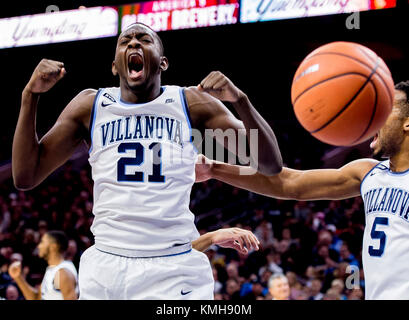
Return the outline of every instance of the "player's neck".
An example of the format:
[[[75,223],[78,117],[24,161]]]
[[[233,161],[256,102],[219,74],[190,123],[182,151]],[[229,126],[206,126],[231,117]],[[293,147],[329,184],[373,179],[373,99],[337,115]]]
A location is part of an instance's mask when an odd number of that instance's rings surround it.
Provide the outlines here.
[[[64,262],[64,257],[60,254],[50,254],[50,256],[47,261],[49,266],[54,266],[59,265],[63,260]]]
[[[404,144],[403,144],[400,152],[397,153],[397,154],[390,158],[390,170],[394,172],[403,172],[409,169],[409,148]]]
[[[124,86],[120,86],[121,96],[121,101],[128,103],[135,103],[133,104],[145,103],[149,102],[157,98],[161,93],[161,89],[160,82],[156,82],[151,88],[139,91],[137,90],[133,90]]]

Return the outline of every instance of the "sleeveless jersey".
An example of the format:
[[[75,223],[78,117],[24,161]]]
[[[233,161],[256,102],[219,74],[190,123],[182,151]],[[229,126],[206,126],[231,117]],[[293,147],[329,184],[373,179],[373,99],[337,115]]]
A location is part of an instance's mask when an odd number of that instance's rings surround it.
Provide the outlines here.
[[[114,249],[136,252],[157,252],[189,243],[200,236],[194,224],[194,215],[189,209],[191,188],[195,180],[195,165],[197,158],[197,151],[193,145],[189,112],[186,103],[183,88],[175,86],[162,86],[160,95],[151,102],[139,104],[131,104],[121,100],[119,88],[108,88],[100,89],[95,97],[90,126],[92,144],[90,148],[89,162],[92,168],[92,175],[94,182],[94,204],[93,209],[94,219],[91,229],[95,238],[95,244],[105,248],[110,248],[109,253]]]
[[[390,170],[389,165],[389,160],[377,164],[364,178],[361,185],[361,194],[364,201],[366,217],[366,224],[364,233],[362,254],[365,282],[365,299],[409,299],[409,274],[408,270],[409,256],[409,170],[397,173]]]
[[[41,300],[63,300],[63,296],[60,290],[55,288],[54,284],[54,280],[57,272],[61,269],[65,269],[69,271],[74,275],[76,282],[76,288],[75,290],[78,298],[79,289],[78,291],[78,276],[77,271],[74,265],[71,261],[66,260],[55,266],[48,266],[47,268],[41,284]]]

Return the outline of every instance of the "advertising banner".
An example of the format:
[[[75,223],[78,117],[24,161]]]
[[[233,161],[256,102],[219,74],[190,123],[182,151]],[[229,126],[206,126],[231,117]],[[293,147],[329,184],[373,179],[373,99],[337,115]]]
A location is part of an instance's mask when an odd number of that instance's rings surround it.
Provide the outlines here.
[[[240,17],[240,22],[245,23],[251,22],[275,20],[324,15],[346,13],[369,10],[391,8],[396,6],[396,0],[241,0]]]
[[[0,48],[4,48],[43,44],[96,38],[116,36],[118,32],[118,14],[114,7],[93,7],[80,9],[16,17],[0,19]]]
[[[239,0],[169,0],[165,1],[153,1],[137,3],[118,7],[121,29],[122,30],[132,23],[141,22],[148,25],[156,31],[175,30],[180,29],[205,27],[237,23],[239,10]]]

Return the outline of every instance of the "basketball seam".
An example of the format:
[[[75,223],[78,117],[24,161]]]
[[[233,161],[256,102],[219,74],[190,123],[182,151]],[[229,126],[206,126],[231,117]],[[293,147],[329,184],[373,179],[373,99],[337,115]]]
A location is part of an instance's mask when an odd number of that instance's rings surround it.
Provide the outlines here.
[[[337,55],[349,58],[356,61],[365,66],[368,67],[369,70],[372,70],[372,66],[368,65],[368,64],[361,60],[356,58],[349,55],[336,52],[319,52],[309,57],[304,60],[306,61],[316,56],[321,55],[329,54],[330,55]]]
[[[365,74],[356,72],[348,72],[346,73],[345,73],[330,77],[320,81],[311,86],[307,88],[298,95],[293,102],[293,105],[295,105],[299,98],[303,95],[308,91],[317,86],[327,81],[340,77],[348,75],[359,75],[365,78],[369,77]]]
[[[356,48],[361,51],[367,58],[368,56],[368,59],[375,63],[376,63],[376,58],[375,60],[365,51],[361,48],[359,47]],[[386,70],[381,66],[379,66],[380,69],[386,72],[388,71]]]
[[[366,81],[356,93],[342,109],[338,111],[338,113],[329,120],[323,125],[319,128],[315,130],[311,131],[309,131],[312,135],[312,133],[316,133],[321,130],[328,126],[331,123],[341,114],[346,110],[355,99],[362,91],[365,87],[371,80],[372,76],[375,74],[377,69],[379,65],[379,57],[375,66],[372,70],[370,75],[368,76]]]
[[[389,96],[390,100],[393,101],[393,95],[390,91],[388,86],[386,84],[382,76],[377,73],[379,76],[379,77],[387,91]],[[364,54],[372,61],[373,61],[371,57],[362,49],[358,47],[359,50]],[[380,65],[380,69],[387,73],[388,70],[384,70]],[[390,70],[389,73],[390,75]]]
[[[373,88],[374,88],[375,94],[375,98],[374,105],[371,117],[369,123],[367,127],[364,131],[359,138],[352,142],[353,144],[360,140],[367,132],[369,129],[375,117],[376,111],[377,111],[378,95],[376,87],[373,83],[371,79],[370,82]]]

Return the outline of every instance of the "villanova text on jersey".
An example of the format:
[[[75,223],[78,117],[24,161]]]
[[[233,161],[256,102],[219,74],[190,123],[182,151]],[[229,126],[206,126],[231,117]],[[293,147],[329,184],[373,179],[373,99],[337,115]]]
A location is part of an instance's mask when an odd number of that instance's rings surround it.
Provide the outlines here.
[[[124,141],[134,141],[155,139],[159,141],[165,140],[183,147],[182,132],[182,122],[173,118],[155,115],[139,115],[130,115],[114,119],[99,126],[101,133],[102,145],[103,149],[107,145]]]
[[[380,187],[378,188],[373,188],[366,192],[363,196],[366,214],[369,214],[377,212],[390,214],[399,216],[408,222],[409,210],[409,191],[404,189],[399,188],[387,187]]]

